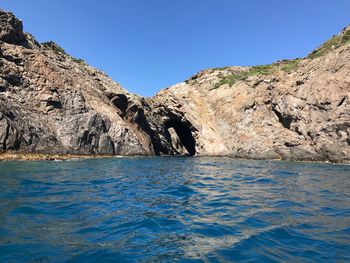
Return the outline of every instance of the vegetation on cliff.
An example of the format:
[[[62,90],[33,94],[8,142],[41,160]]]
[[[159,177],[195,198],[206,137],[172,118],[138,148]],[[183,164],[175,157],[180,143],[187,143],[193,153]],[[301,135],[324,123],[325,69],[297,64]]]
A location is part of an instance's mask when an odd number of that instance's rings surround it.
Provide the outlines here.
[[[300,61],[304,59],[313,59],[318,58],[327,54],[331,51],[350,43],[350,27],[348,27],[343,29],[343,31],[337,35],[335,35],[319,47],[313,51],[306,57],[302,59],[299,58],[290,60],[283,60],[276,62],[272,64],[252,66],[248,70],[244,70],[225,76],[220,77],[220,81],[214,85],[213,89],[216,89],[223,85],[227,84],[231,87],[233,85],[238,81],[242,81],[246,80],[249,76],[268,75],[272,74],[279,70],[281,70],[287,73],[291,72],[296,70]],[[212,69],[215,70],[223,70],[227,68],[226,67]]]
[[[221,77],[219,82],[214,85],[213,89],[216,89],[225,84],[228,84],[230,87],[238,81],[243,81],[247,79],[247,78],[251,76],[268,75],[272,74],[279,70],[281,70],[288,73],[296,69],[301,59],[297,58],[299,59],[289,60],[283,60],[272,64],[264,65],[259,65],[250,67],[248,70],[244,70],[225,76]],[[225,69],[223,68],[221,69],[217,69],[215,70],[220,70]]]
[[[331,51],[336,49],[342,46],[350,43],[350,29],[349,27],[342,30],[344,31],[339,34],[334,36],[328,40],[318,48],[309,54],[307,58],[312,59],[314,59],[322,56],[327,54]]]

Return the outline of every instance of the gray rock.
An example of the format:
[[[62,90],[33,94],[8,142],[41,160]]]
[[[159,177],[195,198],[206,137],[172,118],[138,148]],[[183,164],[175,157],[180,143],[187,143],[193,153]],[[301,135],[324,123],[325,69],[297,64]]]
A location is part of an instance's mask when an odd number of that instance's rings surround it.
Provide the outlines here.
[[[20,20],[16,19],[12,13],[0,11],[0,40],[11,44],[17,44],[21,43],[24,39],[24,36],[22,23]]]

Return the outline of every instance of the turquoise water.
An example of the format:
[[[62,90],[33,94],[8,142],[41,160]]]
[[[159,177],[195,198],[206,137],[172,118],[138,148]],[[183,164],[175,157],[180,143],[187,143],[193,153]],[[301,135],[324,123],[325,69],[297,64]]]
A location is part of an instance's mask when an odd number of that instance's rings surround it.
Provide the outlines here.
[[[350,262],[350,166],[340,165],[236,160],[228,158],[198,158],[155,157],[151,158],[123,158],[84,160],[57,162],[20,162],[12,161],[0,163],[0,262]]]

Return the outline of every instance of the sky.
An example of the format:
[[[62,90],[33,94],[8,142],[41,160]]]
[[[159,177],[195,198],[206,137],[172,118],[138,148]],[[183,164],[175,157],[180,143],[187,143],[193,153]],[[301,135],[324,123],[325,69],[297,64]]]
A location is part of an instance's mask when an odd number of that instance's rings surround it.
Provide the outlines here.
[[[52,40],[64,48],[66,52],[75,57],[84,59],[87,63],[102,70],[128,90],[143,96],[151,96],[161,89],[183,81],[200,70],[208,68],[237,65],[245,66],[271,63],[278,60],[305,56],[312,50],[350,23],[350,0],[197,0],[44,0],[0,0],[0,8],[11,11],[19,18],[23,20],[24,30],[31,33],[40,42]]]

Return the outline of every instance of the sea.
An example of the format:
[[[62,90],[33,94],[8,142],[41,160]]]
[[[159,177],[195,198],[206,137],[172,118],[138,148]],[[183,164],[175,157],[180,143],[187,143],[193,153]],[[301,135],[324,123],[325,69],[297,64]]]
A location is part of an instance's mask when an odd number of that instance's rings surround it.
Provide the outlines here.
[[[100,159],[79,159],[67,161],[0,161],[0,262],[214,262],[350,262],[350,166],[346,165],[276,161],[244,160],[230,158],[200,157],[124,157]]]

